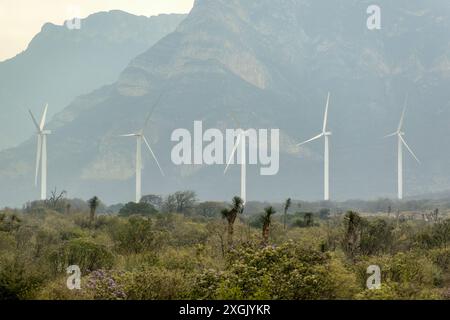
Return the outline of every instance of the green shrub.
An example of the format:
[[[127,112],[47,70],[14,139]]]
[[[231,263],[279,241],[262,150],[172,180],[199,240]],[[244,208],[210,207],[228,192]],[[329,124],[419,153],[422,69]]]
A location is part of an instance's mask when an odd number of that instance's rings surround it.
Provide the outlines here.
[[[421,233],[417,237],[417,241],[420,246],[427,249],[431,248],[440,247],[447,247],[450,243],[450,219],[446,219],[448,220],[441,221],[432,225],[428,229]]]
[[[373,265],[378,265],[381,270],[381,283],[386,286],[385,291],[390,293],[391,296],[397,299],[434,298],[437,292],[427,289],[431,288],[437,288],[442,282],[442,273],[438,266],[422,252],[411,251],[398,253],[393,256],[367,257],[357,263],[356,267],[360,282],[361,287],[365,289],[367,276],[366,271],[368,266]],[[372,297],[376,297],[376,293],[367,293],[362,296]]]
[[[149,216],[154,215],[158,212],[154,207],[154,206],[146,202],[134,203],[135,202],[130,202],[125,205],[125,206],[121,208],[119,212],[119,216],[125,217],[135,215]]]
[[[109,268],[113,265],[114,259],[113,255],[105,246],[94,243],[92,240],[86,239],[73,239],[63,244],[49,255],[49,257],[52,267],[52,271],[56,273],[59,272],[65,272],[66,268],[71,265],[78,265],[83,273],[103,268]]]
[[[330,262],[330,256],[314,250],[306,250],[297,246],[292,242],[288,242],[278,247],[267,247],[263,248],[248,246],[243,246],[232,252],[226,271],[207,270],[197,278],[194,290],[194,295],[206,299],[291,299],[295,300],[304,299],[329,299],[338,297],[338,282],[330,275],[332,268]]]
[[[12,259],[0,259],[0,300],[32,299],[37,290],[47,279],[47,275],[40,270],[33,267],[33,265],[22,259],[17,257]]]
[[[118,251],[124,253],[139,253],[147,251],[154,251],[161,247],[163,237],[164,233],[155,229],[151,220],[136,216],[134,216],[129,218],[127,222],[116,226],[111,236],[115,242]]]
[[[22,219],[16,214],[15,213],[9,214],[11,213],[0,212],[0,231],[7,232],[9,232],[14,231],[18,229],[22,223]]]
[[[450,271],[450,248],[444,248],[440,249],[434,249],[429,251],[428,254],[433,262],[435,264],[445,272],[446,272]]]
[[[179,270],[169,270],[161,268],[148,267],[125,273],[119,282],[119,283],[123,284],[125,293],[128,299],[135,300],[162,300],[185,299],[190,296],[191,286],[191,281],[189,275]]]

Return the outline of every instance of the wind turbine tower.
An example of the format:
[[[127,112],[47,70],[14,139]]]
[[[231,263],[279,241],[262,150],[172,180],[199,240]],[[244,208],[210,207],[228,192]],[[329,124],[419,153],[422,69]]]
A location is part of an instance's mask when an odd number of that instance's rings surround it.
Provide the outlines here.
[[[144,134],[144,131],[147,126],[156,105],[160,101],[161,95],[155,104],[155,105],[145,121],[144,125],[139,131],[132,133],[121,135],[119,137],[135,137],[136,139],[135,176],[135,180],[136,184],[135,189],[135,202],[138,203],[140,202],[142,195],[142,144],[144,143],[158,167],[163,177],[164,173],[155,154],[152,149],[147,139]]]
[[[51,135],[51,131],[45,129],[45,124],[48,107],[48,104],[46,104],[40,122],[38,123],[30,109],[29,111],[30,115],[35,126],[37,130],[37,153],[36,157],[35,180],[35,186],[37,186],[38,181],[39,169],[39,165],[41,165],[41,193],[40,200],[47,200],[47,135]]]
[[[330,93],[328,93],[325,111],[324,119],[323,123],[322,132],[316,136],[308,140],[301,143],[297,144],[297,146],[301,146],[319,139],[323,137],[324,139],[324,200],[329,202],[330,198],[330,193],[329,172],[330,168],[329,163],[330,165],[329,152],[329,139],[333,132],[327,131],[328,112],[329,108],[330,97]]]
[[[238,129],[238,132],[236,140],[225,169],[224,174],[226,173],[233,159],[238,147],[240,147],[240,155],[241,175],[240,184],[241,194],[240,196],[243,201],[244,206],[247,198],[246,193],[246,171],[247,157],[246,150],[247,152],[246,145],[246,138],[249,130]],[[239,122],[233,117],[238,127],[240,127]]]
[[[403,130],[403,126],[404,120],[407,104],[407,97],[405,103],[403,110],[398,127],[396,132],[395,132],[384,137],[390,137],[397,136],[398,154],[397,172],[398,176],[398,199],[401,200],[403,199],[403,146],[407,147],[406,148],[417,162],[420,164],[419,160],[407,143],[405,137],[404,139],[405,134]]]

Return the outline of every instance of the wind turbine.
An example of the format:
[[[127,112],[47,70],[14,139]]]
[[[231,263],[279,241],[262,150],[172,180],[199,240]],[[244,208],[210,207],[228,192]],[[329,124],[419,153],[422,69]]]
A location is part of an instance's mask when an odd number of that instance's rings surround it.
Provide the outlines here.
[[[226,167],[224,171],[224,175],[226,173],[230,164],[233,159],[238,147],[240,147],[241,174],[241,194],[240,196],[243,201],[244,206],[246,202],[246,164],[247,160],[246,149],[246,137],[249,131],[249,130],[238,129],[237,139],[236,140]],[[239,122],[232,116],[238,127],[240,127]]]
[[[297,146],[301,146],[305,144],[309,143],[324,137],[325,142],[324,157],[324,201],[330,201],[329,184],[329,137],[333,134],[327,130],[328,113],[330,97],[330,93],[328,93],[325,112],[322,130],[320,134],[308,140],[301,143],[297,144]]]
[[[397,131],[393,133],[386,136],[387,137],[397,136],[398,142],[398,199],[401,200],[403,199],[403,147],[404,145],[416,161],[420,164],[419,160],[407,143],[404,137],[405,133],[401,130],[403,129],[404,118],[406,110],[408,97],[406,97],[404,106],[403,110],[398,127]]]
[[[47,135],[51,134],[51,131],[45,129],[45,124],[48,107],[48,104],[46,104],[39,125],[30,109],[29,111],[30,115],[35,126],[37,130],[37,154],[36,158],[35,181],[35,186],[37,186],[39,170],[39,166],[41,163],[41,200],[46,200],[47,196],[46,192],[47,184]]]
[[[147,125],[154,110],[154,108],[149,114],[146,119],[143,127],[137,132],[128,134],[120,135],[122,137],[136,137],[136,163],[135,167],[136,171],[135,176],[136,174],[136,180],[135,203],[139,203],[142,196],[141,188],[142,160],[142,143],[144,142],[149,151],[158,167],[163,177],[164,173],[159,163],[157,158],[150,145],[144,134],[144,131]]]

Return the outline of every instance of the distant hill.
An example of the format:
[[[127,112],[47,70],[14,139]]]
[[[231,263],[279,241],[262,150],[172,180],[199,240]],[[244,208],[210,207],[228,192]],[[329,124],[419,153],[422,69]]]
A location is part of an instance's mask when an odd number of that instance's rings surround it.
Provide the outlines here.
[[[234,165],[226,176],[222,166],[175,166],[170,160],[172,131],[177,128],[192,129],[194,120],[203,120],[205,127],[228,128],[236,126],[228,114],[236,114],[244,127],[281,128],[281,155],[280,172],[277,176],[261,177],[254,165],[248,169],[248,200],[318,199],[322,197],[323,143],[316,143],[300,149],[294,145],[320,132],[327,92],[331,91],[329,127],[333,134],[331,138],[331,195],[333,200],[392,197],[396,195],[396,141],[381,138],[396,129],[406,93],[410,96],[405,122],[406,139],[422,161],[420,167],[405,152],[405,196],[437,192],[450,189],[450,125],[450,3],[446,0],[427,2],[416,0],[378,0],[382,13],[382,30],[372,32],[366,28],[366,9],[373,1],[285,0],[197,0],[190,14],[174,31],[131,61],[115,83],[78,98],[54,118],[48,127],[55,132],[49,139],[49,189],[53,186],[69,191],[69,196],[87,198],[95,194],[110,204],[134,199],[134,141],[116,136],[141,127],[145,116],[158,96],[163,95],[147,133],[166,173],[163,178],[150,159],[146,157],[143,178],[143,192],[161,194],[183,189],[196,190],[201,199],[226,200],[239,193],[239,169]],[[37,195],[38,191],[32,187],[34,164],[35,138],[16,148],[0,153],[0,193],[5,203],[20,203]]]
[[[177,27],[186,15],[163,15],[151,17],[137,16],[120,11],[94,13],[81,21],[81,30],[71,30],[65,26],[59,26],[48,23],[43,26],[41,32],[35,36],[26,50],[15,57],[0,63],[0,142],[0,150],[14,146],[28,138],[33,131],[27,109],[31,108],[35,113],[40,114],[46,101],[50,106],[50,116],[60,111],[79,95],[88,93],[103,85],[113,83],[132,58],[146,50]]]

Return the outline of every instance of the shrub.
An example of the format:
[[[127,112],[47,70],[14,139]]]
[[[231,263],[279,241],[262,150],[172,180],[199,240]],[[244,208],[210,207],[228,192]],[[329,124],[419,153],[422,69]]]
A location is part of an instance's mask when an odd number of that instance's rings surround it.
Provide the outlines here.
[[[147,216],[154,215],[158,212],[154,207],[154,206],[146,202],[135,203],[133,202],[128,202],[124,207],[120,209],[119,214],[119,216],[125,217],[134,215],[138,215]]]
[[[365,258],[357,263],[356,268],[359,276],[361,287],[365,288],[367,276],[366,271],[368,266],[373,265],[378,265],[381,270],[381,280],[385,293],[390,292],[385,298],[394,297],[397,299],[434,298],[437,293],[427,289],[438,286],[442,281],[442,274],[440,269],[422,252],[417,252],[411,251],[398,253],[393,256],[384,255],[386,256]],[[378,297],[373,293],[363,292],[361,297]]]
[[[389,252],[394,241],[393,236],[393,231],[394,227],[388,224],[385,220],[381,219],[377,219],[372,221],[363,220],[362,233],[361,238],[360,249],[361,253],[366,255],[370,255]]]
[[[4,212],[0,212],[0,231],[9,232],[16,230],[21,226],[22,221],[18,216],[17,214],[13,213],[14,214],[9,214]]]
[[[417,241],[422,248],[426,248],[445,247],[450,244],[450,219],[448,219],[434,224],[425,231],[417,236]]]
[[[19,258],[16,257],[12,259],[0,259],[0,300],[5,300],[32,299],[36,291],[47,279],[47,275],[34,267],[29,263]]]
[[[71,265],[78,265],[83,273],[103,268],[109,268],[113,265],[114,257],[113,255],[105,246],[97,244],[88,239],[73,239],[63,244],[50,254],[49,258],[52,265],[52,272],[65,272],[66,268]]]
[[[163,234],[159,231],[155,230],[151,220],[135,216],[129,218],[128,222],[119,225],[111,235],[116,243],[117,251],[125,253],[138,253],[155,250],[160,247]]]
[[[127,298],[124,289],[124,285],[120,283],[121,277],[122,279],[124,273],[104,270],[96,270],[89,275],[86,286],[86,290],[88,295],[92,296],[93,299],[100,300],[122,300]]]
[[[306,250],[298,247],[292,242],[288,242],[278,247],[267,247],[263,248],[248,246],[242,246],[231,253],[227,269],[223,272],[212,270],[207,270],[197,278],[194,290],[194,295],[207,299],[287,299],[300,300],[336,298],[338,295],[336,279],[330,276],[331,268],[329,255],[313,250]]]
[[[152,267],[147,267],[130,272],[124,274],[120,281],[123,285],[128,299],[137,300],[162,300],[185,299],[189,297],[191,289],[191,281],[189,275],[179,270],[170,270]]]
[[[446,272],[450,271],[450,248],[444,248],[440,249],[434,249],[429,251],[428,254],[433,262],[435,264],[445,272]]]

